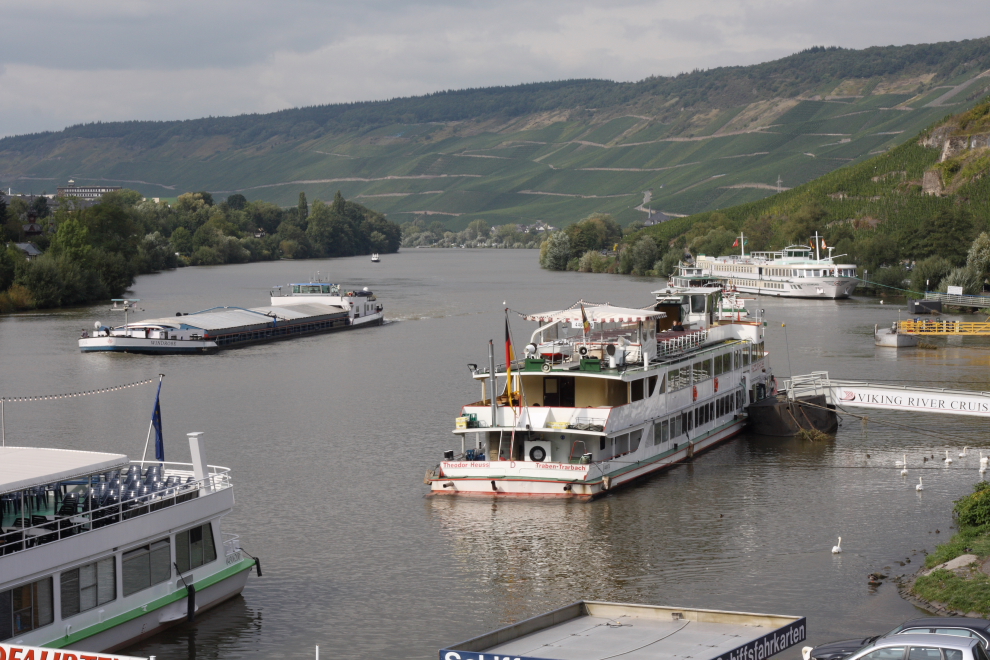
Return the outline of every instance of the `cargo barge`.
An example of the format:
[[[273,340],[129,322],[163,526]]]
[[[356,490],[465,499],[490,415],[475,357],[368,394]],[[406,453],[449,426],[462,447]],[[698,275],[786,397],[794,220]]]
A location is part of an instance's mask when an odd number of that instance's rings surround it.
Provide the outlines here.
[[[173,317],[141,320],[110,328],[97,321],[94,333],[84,332],[79,341],[81,352],[115,352],[149,354],[209,353],[222,349],[239,347],[251,344],[382,324],[384,319],[383,306],[367,287],[359,291],[342,291],[340,285],[322,282],[292,283],[286,291],[279,287],[272,291],[270,305],[256,308],[218,307],[191,313],[178,313]],[[127,312],[135,301],[117,300],[115,309]]]
[[[439,660],[604,660],[608,658],[667,660],[763,660],[806,640],[806,617],[589,601],[575,603],[453,645],[439,651]]]

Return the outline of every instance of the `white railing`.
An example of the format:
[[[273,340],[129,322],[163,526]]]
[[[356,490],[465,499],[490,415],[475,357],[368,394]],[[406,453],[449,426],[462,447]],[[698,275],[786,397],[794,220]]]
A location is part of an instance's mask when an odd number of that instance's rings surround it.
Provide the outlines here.
[[[827,371],[820,371],[805,375],[796,375],[789,379],[784,379],[784,388],[786,391],[788,399],[793,400],[801,397],[821,395],[828,397],[830,393],[831,382]]]
[[[925,300],[936,300],[947,304],[965,307],[973,307],[981,309],[990,307],[990,296],[961,295],[933,292],[925,292]]]
[[[223,532],[223,544],[225,556],[238,555],[241,551],[241,549],[238,535]]]
[[[708,338],[708,330],[701,330],[670,339],[657,342],[658,351],[658,355],[665,356],[676,354],[702,346]]]
[[[203,492],[218,491],[232,487],[228,468],[217,466],[208,466],[209,473],[203,480],[195,480],[164,487],[144,495],[130,497],[126,494],[110,495],[117,501],[99,508],[88,508],[71,515],[45,515],[46,521],[28,526],[23,524],[32,520],[31,505],[35,498],[34,492],[25,492],[23,498],[11,498],[10,502],[21,510],[15,516],[13,526],[3,528],[0,534],[0,556],[29,549],[48,542],[66,538],[118,523],[199,497]],[[192,470],[169,469],[163,470],[163,476],[185,478],[193,476]],[[85,486],[81,494],[85,495],[87,504],[92,504],[93,486]],[[192,468],[192,464],[164,463],[170,465]],[[156,461],[135,462],[136,465],[160,463]]]

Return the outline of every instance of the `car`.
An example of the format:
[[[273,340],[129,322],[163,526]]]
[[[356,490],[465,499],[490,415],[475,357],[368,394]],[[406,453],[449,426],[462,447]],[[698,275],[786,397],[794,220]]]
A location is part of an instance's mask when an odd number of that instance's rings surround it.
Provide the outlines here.
[[[848,656],[849,660],[990,660],[979,638],[948,634],[918,633],[898,633],[893,635],[879,638],[871,644]]]
[[[909,633],[916,634],[941,634],[975,638],[980,640],[985,651],[990,647],[990,620],[962,617],[928,617],[909,620],[883,635],[832,642],[812,648],[805,656],[804,660],[843,660],[866,646],[893,635]]]

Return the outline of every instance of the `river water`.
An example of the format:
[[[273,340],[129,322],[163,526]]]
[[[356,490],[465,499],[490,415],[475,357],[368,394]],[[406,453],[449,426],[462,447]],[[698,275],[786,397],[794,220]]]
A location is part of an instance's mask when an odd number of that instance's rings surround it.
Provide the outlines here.
[[[9,397],[90,390],[165,375],[162,403],[167,459],[188,462],[187,432],[204,431],[211,463],[232,467],[238,506],[222,525],[263,561],[264,577],[252,577],[241,598],[129,650],[130,655],[182,658],[311,657],[314,645],[333,658],[432,658],[441,647],[581,598],[803,615],[808,617],[810,643],[880,632],[920,612],[899,598],[892,584],[869,588],[866,574],[912,572],[936,543],[951,534],[951,506],[979,480],[977,448],[990,449],[985,423],[962,417],[869,411],[870,424],[846,417],[834,443],[742,436],[684,465],[593,502],[509,501],[425,497],[424,475],[456,441],[450,431],[462,404],[479,398],[466,364],[487,362],[487,339],[502,340],[502,308],[526,311],[560,309],[580,298],[630,306],[648,305],[658,280],[541,271],[534,251],[409,250],[372,264],[365,258],[192,268],[140,277],[130,295],[142,299],[143,318],[224,305],[266,305],[271,286],[307,279],[317,271],[348,286],[370,286],[385,305],[389,323],[380,327],[233,350],[209,356],[80,355],[74,339],[96,320],[122,322],[103,306],[0,317],[0,395]],[[747,304],[766,309],[772,365],[778,377],[824,369],[838,377],[990,390],[990,350],[986,342],[967,340],[934,351],[875,349],[872,326],[897,319],[897,308],[868,298],[839,301],[791,301],[762,298]],[[151,385],[100,395],[44,402],[6,404],[6,443],[124,452],[136,458],[144,445],[154,396]],[[521,345],[534,326],[513,316],[515,340]],[[884,420],[938,431],[935,436],[881,425]],[[906,478],[892,464],[904,452],[913,468]],[[942,457],[948,448],[956,460],[949,469],[921,455]],[[840,534],[844,553],[829,552]],[[926,478],[923,493],[913,488],[920,474]],[[955,458],[966,444],[970,458]]]

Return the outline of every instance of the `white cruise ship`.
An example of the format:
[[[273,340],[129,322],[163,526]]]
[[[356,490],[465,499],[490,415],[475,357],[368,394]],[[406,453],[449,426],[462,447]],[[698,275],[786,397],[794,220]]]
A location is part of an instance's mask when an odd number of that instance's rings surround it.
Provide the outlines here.
[[[256,561],[241,550],[238,537],[221,530],[221,520],[235,505],[229,469],[205,464],[203,437],[190,433],[193,463],[131,462],[122,454],[26,447],[0,447],[0,642],[97,652],[120,649],[193,617],[241,592]]]
[[[820,250],[824,242],[817,232],[813,240],[814,247],[803,245],[792,245],[780,251],[755,251],[746,256],[744,247],[740,248],[740,254],[715,257],[699,255],[695,263],[696,276],[717,278],[740,292],[781,297],[838,299],[850,297],[859,283],[856,265],[836,263],[831,254],[833,248],[827,248],[828,256],[822,258]],[[743,247],[745,239],[741,235],[738,242]]]
[[[550,496],[588,499],[685,460],[739,433],[746,422],[745,406],[770,394],[774,387],[764,345],[764,323],[737,313],[720,314],[722,290],[713,286],[658,290],[655,303],[645,310],[579,302],[567,309],[524,316],[538,324],[520,361],[509,351],[507,364],[495,366],[494,347],[490,342],[488,369],[470,365],[474,379],[480,384],[481,399],[463,406],[454,431],[461,447],[444,452],[444,460],[425,476],[433,495]]]

